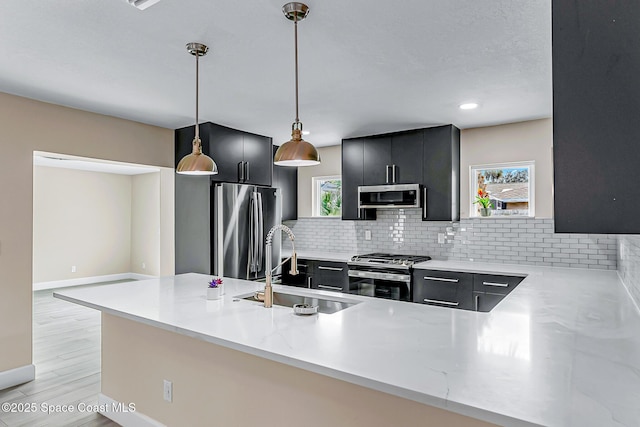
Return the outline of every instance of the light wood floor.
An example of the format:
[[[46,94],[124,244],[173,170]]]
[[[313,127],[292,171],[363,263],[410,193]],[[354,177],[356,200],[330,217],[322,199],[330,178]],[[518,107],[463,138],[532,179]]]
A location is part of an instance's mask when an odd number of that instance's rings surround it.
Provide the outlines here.
[[[34,413],[7,413],[0,410],[0,427],[26,426],[31,427],[51,426],[88,427],[119,426],[118,424],[97,413],[54,413],[50,414],[40,411],[42,402],[51,405],[72,405],[77,408],[78,403],[97,404],[97,397],[100,390],[100,312],[61,300],[52,297],[53,290],[34,291],[33,352],[33,362],[36,367],[36,380],[8,389],[0,391],[0,402],[35,403],[39,410]]]

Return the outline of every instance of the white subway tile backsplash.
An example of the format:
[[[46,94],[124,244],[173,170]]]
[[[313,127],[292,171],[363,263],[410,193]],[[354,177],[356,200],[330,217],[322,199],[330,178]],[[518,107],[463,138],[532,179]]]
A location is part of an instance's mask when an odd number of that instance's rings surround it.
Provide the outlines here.
[[[516,219],[491,218],[487,219],[463,219],[459,222],[430,222],[421,220],[420,212],[415,210],[381,210],[377,212],[378,221],[344,221],[329,219],[303,218],[296,221],[286,221],[287,225],[292,228],[296,236],[296,247],[305,250],[329,250],[357,254],[369,252],[394,252],[406,254],[426,254],[435,259],[447,259],[546,265],[552,266],[609,269],[616,269],[618,252],[616,236],[589,234],[555,234],[553,219],[520,218]],[[437,238],[440,233],[445,234],[446,242],[440,245]],[[365,230],[371,231],[372,240],[364,240]],[[284,246],[289,244],[283,238]]]

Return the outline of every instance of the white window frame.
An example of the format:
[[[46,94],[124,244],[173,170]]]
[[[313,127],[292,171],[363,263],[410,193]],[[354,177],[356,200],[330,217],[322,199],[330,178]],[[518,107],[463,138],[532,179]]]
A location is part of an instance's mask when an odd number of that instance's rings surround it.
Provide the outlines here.
[[[489,164],[473,165],[469,166],[469,218],[476,218],[531,218],[535,217],[535,160],[530,161],[506,162]],[[497,169],[522,168],[529,167],[529,215],[512,215],[504,216],[500,215],[485,217],[481,217],[478,213],[474,203],[477,192],[477,183],[476,170]]]
[[[326,216],[320,215],[320,207],[321,205],[319,197],[320,195],[320,186],[322,181],[333,180],[338,180],[342,181],[342,175],[332,175],[330,176],[322,176],[312,177],[312,216],[315,218],[341,218],[341,215],[331,216]]]

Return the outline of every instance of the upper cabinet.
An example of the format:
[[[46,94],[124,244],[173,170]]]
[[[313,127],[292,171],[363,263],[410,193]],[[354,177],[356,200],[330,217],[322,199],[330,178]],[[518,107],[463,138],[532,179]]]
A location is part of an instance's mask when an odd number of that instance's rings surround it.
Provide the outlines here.
[[[399,184],[413,184],[422,182],[422,166],[423,134],[422,130],[415,130],[391,135],[368,137],[364,139],[364,162],[365,168],[364,185]]]
[[[552,2],[553,118],[554,190],[555,231],[571,233],[640,233],[640,222],[636,219],[639,203],[640,160],[640,128],[637,124],[640,89],[638,74],[640,67],[640,40],[637,27],[640,20],[640,2],[616,2],[596,0],[585,2]]]
[[[423,201],[422,220],[459,220],[459,130],[451,125],[444,126],[342,140],[342,184],[343,198],[342,205],[343,219],[375,219],[375,210],[358,210],[358,194],[357,187],[363,185],[403,184],[421,184]]]
[[[423,220],[440,220],[459,221],[460,199],[460,130],[452,125],[447,125],[424,129],[423,160],[422,166],[423,178],[423,204],[426,204],[426,216],[423,216]]]
[[[200,135],[202,142],[203,152],[213,158],[218,168],[218,174],[210,176],[212,181],[242,183],[270,186],[272,175],[272,142],[271,138],[241,131],[208,122],[200,124]],[[194,125],[175,130],[175,157],[176,165],[183,156],[191,152],[195,129]]]
[[[282,201],[282,220],[296,220],[298,215],[297,211],[298,171],[298,167],[281,166],[273,165],[273,179],[272,186],[280,189]],[[278,146],[273,145],[273,155],[275,156]]]
[[[376,211],[372,209],[358,209],[358,205],[357,201],[358,195],[358,186],[364,185],[364,138],[356,138],[342,140],[342,220],[376,219]]]

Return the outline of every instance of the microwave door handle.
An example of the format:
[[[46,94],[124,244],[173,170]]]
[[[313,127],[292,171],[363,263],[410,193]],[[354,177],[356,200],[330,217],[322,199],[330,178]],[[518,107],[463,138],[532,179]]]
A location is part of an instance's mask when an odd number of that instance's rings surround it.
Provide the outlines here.
[[[426,220],[428,215],[427,212],[427,189],[425,186],[423,189],[423,219],[425,219]]]

